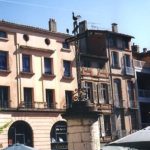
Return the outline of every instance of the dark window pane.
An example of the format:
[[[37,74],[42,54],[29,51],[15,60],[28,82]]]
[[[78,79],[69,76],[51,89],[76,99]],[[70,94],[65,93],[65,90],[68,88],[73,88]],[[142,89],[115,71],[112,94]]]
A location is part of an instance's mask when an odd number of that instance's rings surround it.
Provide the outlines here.
[[[47,74],[52,74],[52,63],[51,65],[52,61],[50,58],[44,58],[44,71],[45,69],[44,73]]]
[[[54,94],[53,96],[54,92],[54,91],[50,89],[46,89],[46,98],[47,106],[48,108],[52,108],[54,103],[53,102]]]
[[[32,88],[24,88],[24,101],[25,107],[30,108],[32,107]]]
[[[0,70],[7,70],[7,52],[0,51]]]
[[[5,38],[7,38],[7,33],[4,31],[0,31],[0,37]]]
[[[66,107],[68,108],[72,106],[72,91],[65,91],[66,101]]]
[[[64,48],[69,49],[70,47],[69,43],[65,42],[62,43],[63,47]]]
[[[119,67],[119,60],[118,53],[116,52],[112,52],[112,67],[117,68],[115,67]]]
[[[69,61],[65,61],[64,59],[63,63],[64,69],[64,76],[66,77],[70,77],[71,75],[71,62]]]
[[[30,72],[30,55],[22,55],[22,59],[23,67],[23,72]]]
[[[9,95],[8,91],[8,87],[4,86],[1,86],[0,89],[0,107],[3,108],[8,108],[8,95]]]

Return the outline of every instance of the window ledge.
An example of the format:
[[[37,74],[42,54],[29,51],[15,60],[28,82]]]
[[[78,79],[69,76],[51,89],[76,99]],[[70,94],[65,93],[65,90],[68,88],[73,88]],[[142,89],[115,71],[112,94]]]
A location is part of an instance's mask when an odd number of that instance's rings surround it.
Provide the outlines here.
[[[68,48],[61,48],[61,51],[66,52],[70,52],[72,51]]]
[[[0,70],[0,74],[8,74],[12,72],[9,70]]]
[[[55,78],[57,76],[53,74],[42,74],[42,77],[47,78]]]
[[[8,41],[8,38],[6,38],[0,37],[0,40],[3,41]]]
[[[73,80],[75,78],[71,76],[69,77],[63,76],[62,79],[65,80]]]
[[[30,72],[25,72],[21,71],[20,74],[21,75],[28,76],[32,76],[36,73]]]

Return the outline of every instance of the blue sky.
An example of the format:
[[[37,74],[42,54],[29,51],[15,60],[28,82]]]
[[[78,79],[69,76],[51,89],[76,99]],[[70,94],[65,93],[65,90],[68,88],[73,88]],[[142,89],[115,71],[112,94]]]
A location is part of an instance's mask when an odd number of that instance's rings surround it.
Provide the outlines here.
[[[53,18],[57,21],[57,25],[58,31],[62,32],[66,32],[66,28],[69,28],[71,34],[72,28],[72,13],[73,11],[81,16],[81,20],[87,20],[90,25],[93,25],[101,29],[111,29],[111,23],[116,22],[118,25],[118,30],[122,33],[131,35],[135,37],[132,41],[140,46],[141,51],[143,47],[150,49],[150,37],[149,39],[150,31],[150,0],[0,0],[0,20],[3,19],[12,22],[44,28],[48,29],[48,22],[49,18]]]

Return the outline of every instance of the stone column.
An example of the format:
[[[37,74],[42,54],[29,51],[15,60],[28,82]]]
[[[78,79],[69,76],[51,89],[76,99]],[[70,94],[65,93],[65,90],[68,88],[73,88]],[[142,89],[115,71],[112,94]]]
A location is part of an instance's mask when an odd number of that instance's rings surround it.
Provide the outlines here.
[[[62,115],[67,121],[68,142],[68,150],[100,150],[100,132],[98,119],[99,115],[98,111],[96,111],[95,107],[85,101],[78,101],[73,103],[72,108],[67,109],[66,113]]]

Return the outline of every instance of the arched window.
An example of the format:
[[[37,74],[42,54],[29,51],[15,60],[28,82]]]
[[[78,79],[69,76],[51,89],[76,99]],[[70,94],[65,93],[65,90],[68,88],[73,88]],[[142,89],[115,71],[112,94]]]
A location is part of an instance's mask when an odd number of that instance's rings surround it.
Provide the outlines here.
[[[50,135],[51,141],[51,150],[68,150],[67,137],[67,123],[64,121],[60,121],[56,123],[55,123],[52,128]]]
[[[29,124],[23,121],[17,121],[13,123],[10,127],[8,133],[8,144],[9,146],[14,144],[17,143],[25,144],[25,145],[33,147],[33,135],[32,130]]]

